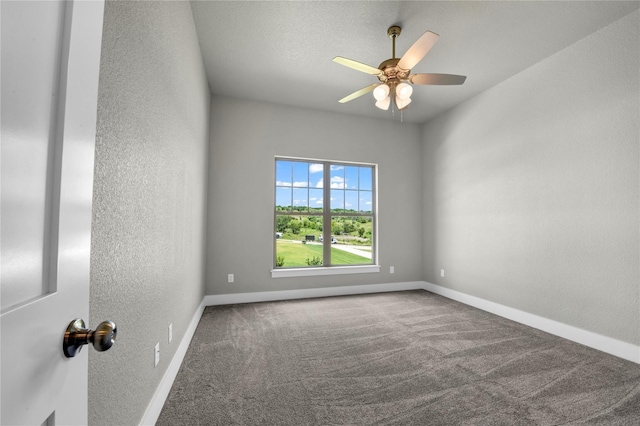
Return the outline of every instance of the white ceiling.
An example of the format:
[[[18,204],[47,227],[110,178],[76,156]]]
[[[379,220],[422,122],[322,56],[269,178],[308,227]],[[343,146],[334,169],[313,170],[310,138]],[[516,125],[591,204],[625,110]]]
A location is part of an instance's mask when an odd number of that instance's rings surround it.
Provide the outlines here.
[[[399,121],[399,114],[376,109],[370,93],[345,104],[337,103],[343,97],[378,80],[373,76],[350,69],[332,62],[334,56],[343,56],[377,67],[382,61],[391,58],[391,41],[385,32],[390,25],[402,26],[402,33],[398,39],[396,53],[399,58],[427,29],[438,33],[440,38],[434,47],[412,71],[416,73],[446,73],[467,75],[467,79],[463,86],[414,86],[413,102],[403,115],[405,122],[422,123],[520,72],[640,7],[640,2],[586,1],[329,1],[192,1],[192,9],[211,92],[215,95],[272,102],[289,105]]]

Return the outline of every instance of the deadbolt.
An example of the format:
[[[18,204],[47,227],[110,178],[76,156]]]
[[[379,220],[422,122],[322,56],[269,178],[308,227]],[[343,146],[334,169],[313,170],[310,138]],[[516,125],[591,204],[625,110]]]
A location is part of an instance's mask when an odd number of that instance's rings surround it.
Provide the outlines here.
[[[66,357],[70,358],[78,354],[84,345],[91,343],[95,350],[102,352],[108,350],[115,343],[117,332],[117,326],[111,321],[105,321],[99,324],[95,330],[90,330],[86,328],[85,322],[81,319],[75,319],[69,325],[64,335],[63,344],[63,351]]]

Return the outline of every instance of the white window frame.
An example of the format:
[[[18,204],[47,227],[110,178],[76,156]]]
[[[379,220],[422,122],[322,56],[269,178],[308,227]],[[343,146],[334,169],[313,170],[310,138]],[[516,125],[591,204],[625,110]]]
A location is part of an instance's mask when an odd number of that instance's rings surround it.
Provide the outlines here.
[[[380,267],[378,260],[378,164],[338,160],[329,160],[284,156],[274,156],[274,171],[277,160],[306,162],[320,164],[324,164],[323,183],[323,197],[325,204],[322,213],[312,211],[311,215],[323,216],[323,235],[325,242],[330,241],[331,235],[331,217],[340,214],[332,213],[330,207],[331,191],[330,178],[331,174],[330,165],[363,166],[372,167],[372,210],[371,214],[373,218],[372,253],[372,263],[364,265],[340,265],[312,267],[275,268],[276,251],[276,240],[275,235],[278,213],[275,209],[276,205],[276,190],[275,179],[271,180],[274,184],[273,221],[272,235],[274,240],[273,247],[271,278],[277,278],[334,275],[368,273],[380,273]],[[331,244],[323,244],[323,258],[330,258]],[[359,216],[351,214],[344,214],[344,216]],[[328,235],[324,234],[328,228]]]

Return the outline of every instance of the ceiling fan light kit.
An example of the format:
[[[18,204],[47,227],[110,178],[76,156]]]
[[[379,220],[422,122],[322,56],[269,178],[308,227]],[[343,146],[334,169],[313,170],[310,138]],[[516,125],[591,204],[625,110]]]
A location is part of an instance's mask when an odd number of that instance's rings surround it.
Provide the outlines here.
[[[382,99],[383,100],[378,100],[375,104],[375,106],[383,110],[388,110],[390,105],[391,99],[388,95],[387,97]]]
[[[400,26],[392,26],[387,29],[387,34],[392,40],[392,58],[383,61],[377,68],[343,57],[335,57],[332,61],[359,71],[376,76],[380,82],[365,87],[341,99],[339,103],[345,103],[373,91],[373,95],[376,100],[375,106],[387,111],[393,98],[396,108],[401,111],[411,103],[413,90],[411,84],[426,85],[458,85],[463,84],[466,78],[465,76],[448,74],[411,74],[411,70],[430,50],[438,39],[438,34],[428,31],[423,34],[407,51],[401,58],[395,58],[395,42],[401,31]]]
[[[385,85],[387,84],[381,84],[383,85],[379,85],[373,90],[373,94],[374,98],[378,101],[381,101],[385,99],[389,96],[390,90],[389,86]]]
[[[411,102],[412,101],[411,98],[403,99],[399,98],[401,97],[396,96],[395,101],[396,105],[399,110],[402,110],[408,106]]]
[[[401,99],[409,99],[413,91],[413,89],[409,84],[405,83],[400,83],[396,88],[396,95]]]

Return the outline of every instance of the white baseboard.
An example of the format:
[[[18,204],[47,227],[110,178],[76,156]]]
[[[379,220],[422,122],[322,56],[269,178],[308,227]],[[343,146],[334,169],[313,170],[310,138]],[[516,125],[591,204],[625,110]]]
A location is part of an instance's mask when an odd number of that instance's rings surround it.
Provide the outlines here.
[[[640,346],[635,345],[546,318],[512,308],[430,283],[424,281],[423,289],[511,320],[587,346],[633,362],[640,363]]]
[[[198,324],[202,316],[205,306],[204,299],[203,299],[193,316],[177,349],[151,400],[139,424],[142,426],[154,426],[161,412],[181,365]]]
[[[243,303],[248,303],[309,298],[349,295],[398,291],[424,289],[424,282],[420,281],[408,282],[350,286],[318,288],[275,291],[244,293],[213,295],[205,295],[204,302],[206,306],[210,306]]]

